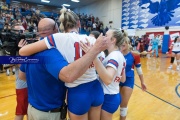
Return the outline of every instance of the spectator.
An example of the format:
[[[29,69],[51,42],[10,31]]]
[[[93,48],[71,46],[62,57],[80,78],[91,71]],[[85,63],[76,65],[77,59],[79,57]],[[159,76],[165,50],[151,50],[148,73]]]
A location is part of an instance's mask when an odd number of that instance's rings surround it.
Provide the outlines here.
[[[15,115],[16,113],[15,120],[23,120],[24,116],[27,115],[28,98],[27,93],[27,83],[24,81],[23,81],[20,79],[18,73],[19,75],[19,67],[17,64],[15,67],[16,84],[16,93],[17,99],[16,97],[17,103],[16,110]],[[15,30],[23,30],[24,32],[24,29],[22,25],[20,24],[15,24],[13,28]],[[25,41],[21,40],[18,45],[20,47],[25,46],[23,45],[28,44]]]
[[[25,17],[23,17],[22,23],[22,27],[23,26],[26,31],[27,29],[27,22]]]
[[[135,36],[135,50],[139,50],[138,45],[139,41],[139,37],[137,36]]]
[[[25,6],[26,11],[29,11],[29,4],[26,4],[26,8]]]
[[[2,31],[3,30],[5,21],[4,20],[0,14],[0,31]]]
[[[139,46],[139,52],[143,52],[144,50],[144,36],[142,36],[141,40],[139,42],[140,46],[139,44],[140,48]]]
[[[158,52],[158,48],[159,40],[158,36],[160,35],[158,35],[154,37],[154,40],[153,38],[151,42],[152,46],[152,52],[153,50],[152,55],[153,58],[155,52],[156,50],[156,57],[159,57]]]
[[[26,11],[24,4],[23,6],[22,4],[20,9],[22,9],[19,11],[24,12]]]
[[[150,42],[150,38],[149,40],[148,35],[144,35],[144,38],[145,50],[148,51],[149,44]]]
[[[40,14],[40,11],[37,6],[35,13],[38,15]]]
[[[110,29],[106,26],[105,31],[105,33]]]
[[[11,11],[9,17],[10,15],[10,19],[11,21],[14,20],[14,16]]]
[[[34,12],[31,18],[31,22],[36,24],[37,27],[38,25],[38,19],[36,14]]]
[[[49,18],[53,19],[54,20],[55,20],[53,12]]]
[[[93,29],[95,32],[97,25],[94,21],[93,25]]]
[[[31,15],[29,13],[26,17],[27,22],[28,24],[31,20]]]
[[[16,19],[22,20],[21,19],[22,15],[19,11],[14,15],[16,15]]]
[[[33,6],[31,6],[31,11],[33,14],[36,10],[37,9]]]

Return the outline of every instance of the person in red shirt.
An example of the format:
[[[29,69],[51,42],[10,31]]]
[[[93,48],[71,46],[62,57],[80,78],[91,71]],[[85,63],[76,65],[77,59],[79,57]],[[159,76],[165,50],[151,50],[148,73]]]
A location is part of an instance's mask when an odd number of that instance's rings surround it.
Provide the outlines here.
[[[144,35],[144,41],[145,47],[145,51],[149,51],[148,50],[150,39],[148,37],[148,35]]]

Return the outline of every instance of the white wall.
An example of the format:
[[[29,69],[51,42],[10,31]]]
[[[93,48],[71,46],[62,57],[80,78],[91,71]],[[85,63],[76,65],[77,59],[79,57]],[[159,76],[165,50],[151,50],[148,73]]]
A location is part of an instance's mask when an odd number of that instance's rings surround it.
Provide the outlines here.
[[[135,32],[136,36],[140,36],[140,37],[145,34],[147,33],[145,32],[164,32],[164,34],[169,34],[169,31],[180,31],[180,26],[169,26],[169,30],[165,30],[165,27],[153,28],[141,29],[140,31],[140,29],[135,31],[137,32],[136,33]]]
[[[122,0],[99,0],[99,1],[94,3],[80,8],[74,9],[75,12],[80,13],[84,13],[88,15],[92,14],[96,17],[99,17],[100,21],[103,21],[104,25],[104,27],[108,26],[108,27],[110,26],[109,21],[113,21],[113,24],[111,24],[112,28],[121,28],[121,24],[122,8]]]

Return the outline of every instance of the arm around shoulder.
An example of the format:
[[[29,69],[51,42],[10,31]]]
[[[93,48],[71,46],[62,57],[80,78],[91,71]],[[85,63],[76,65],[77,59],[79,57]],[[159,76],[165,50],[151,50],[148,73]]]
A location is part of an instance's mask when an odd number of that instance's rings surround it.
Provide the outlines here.
[[[83,75],[92,63],[93,61],[99,53],[107,48],[107,40],[101,35],[103,34],[101,34],[96,41],[92,48],[83,56],[77,60],[71,63],[67,66],[63,68],[62,69],[59,73],[59,79],[64,80],[62,81],[66,82],[70,83],[74,81],[78,78]]]
[[[82,57],[75,61],[62,68],[60,72],[59,73],[59,79],[63,80],[65,82],[70,83],[76,80],[86,72],[86,71],[92,63],[95,58],[98,54],[99,52],[94,49],[91,49],[89,52]]]
[[[23,47],[19,50],[19,54],[22,56],[28,56],[42,51],[48,49],[46,44],[44,40],[42,40],[31,44],[29,44]]]

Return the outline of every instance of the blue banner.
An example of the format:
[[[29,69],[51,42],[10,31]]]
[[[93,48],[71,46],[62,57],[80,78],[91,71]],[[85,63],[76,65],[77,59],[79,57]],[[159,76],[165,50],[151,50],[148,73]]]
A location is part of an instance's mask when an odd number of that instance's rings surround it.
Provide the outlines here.
[[[180,9],[180,0],[122,0],[122,28],[125,29],[134,29],[138,28],[142,29],[145,28],[150,28],[162,26],[179,26],[180,24],[180,17],[179,13]]]

